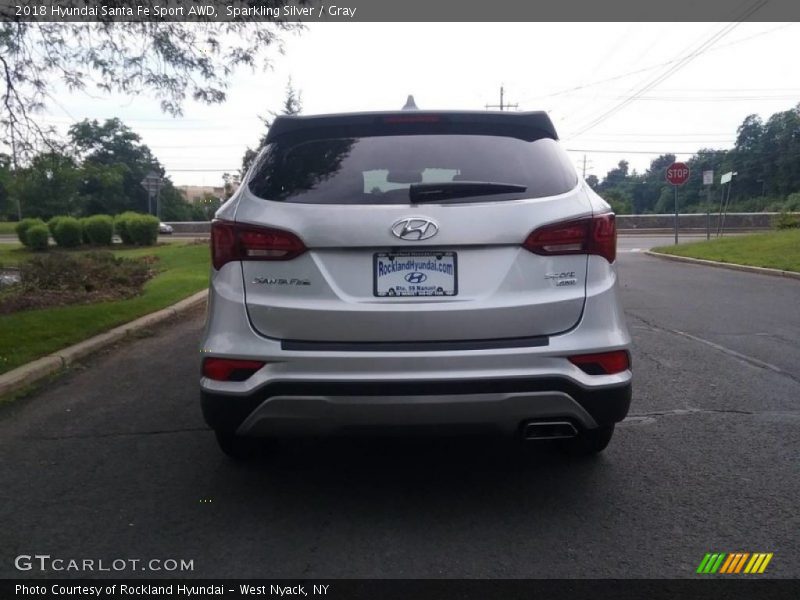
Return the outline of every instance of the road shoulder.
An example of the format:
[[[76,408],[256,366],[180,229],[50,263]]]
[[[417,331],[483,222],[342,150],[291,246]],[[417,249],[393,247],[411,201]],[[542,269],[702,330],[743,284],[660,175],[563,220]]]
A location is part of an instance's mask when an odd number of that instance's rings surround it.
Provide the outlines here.
[[[796,272],[777,269],[744,265],[686,257],[663,253],[652,250],[645,250],[644,254],[656,257],[679,262],[691,263],[701,265],[717,267],[746,272],[785,277],[800,280],[800,273]]]

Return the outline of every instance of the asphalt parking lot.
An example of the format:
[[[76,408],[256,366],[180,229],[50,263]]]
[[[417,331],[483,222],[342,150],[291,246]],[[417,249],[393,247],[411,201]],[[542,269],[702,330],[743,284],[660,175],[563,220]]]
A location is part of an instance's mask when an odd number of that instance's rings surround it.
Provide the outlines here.
[[[59,575],[14,569],[14,556],[39,553],[64,558],[193,559],[192,577],[691,577],[706,552],[774,552],[766,577],[800,577],[800,518],[800,281],[666,261],[645,255],[642,250],[671,239],[633,236],[620,239],[619,264],[623,300],[634,341],[635,388],[631,413],[604,454],[593,460],[570,460],[549,449],[522,455],[502,440],[337,440],[284,444],[263,460],[244,466],[231,463],[219,451],[200,414],[196,385],[201,314],[98,357],[31,396],[0,409],[0,549],[0,577]],[[113,575],[161,576],[175,573],[124,572]],[[104,575],[100,573],[59,573],[72,576]]]

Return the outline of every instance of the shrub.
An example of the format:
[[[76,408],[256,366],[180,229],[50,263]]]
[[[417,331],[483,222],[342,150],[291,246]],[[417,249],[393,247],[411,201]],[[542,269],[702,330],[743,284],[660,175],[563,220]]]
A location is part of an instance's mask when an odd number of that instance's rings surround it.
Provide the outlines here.
[[[112,245],[114,226],[113,219],[107,215],[94,215],[85,218],[81,221],[83,232],[84,242],[95,245]]]
[[[57,224],[60,220],[64,218],[63,216],[55,216],[47,221],[47,226],[49,230],[50,235],[55,238],[55,228]]]
[[[129,218],[126,223],[125,227],[130,238],[133,244],[143,246],[155,245],[158,235],[159,220],[154,216],[141,214]]]
[[[131,219],[139,216],[139,213],[128,211],[117,215],[114,219],[114,227],[117,234],[121,239],[123,243],[129,245],[133,244],[133,240],[128,232],[127,224],[129,223]]]
[[[43,222],[40,224],[36,224],[29,228],[27,230],[25,235],[27,244],[26,245],[33,250],[38,251],[47,250],[49,241],[49,231],[47,226]]]
[[[15,228],[15,231],[19,240],[23,245],[28,246],[26,235],[27,231],[31,228],[39,225],[46,226],[43,220],[36,218],[27,218],[18,222]]]
[[[86,228],[86,218],[79,219],[81,227],[81,239],[83,244],[88,245],[93,243],[90,238]],[[113,221],[112,223],[112,238],[113,236]]]
[[[60,217],[54,228],[54,238],[56,242],[60,247],[71,248],[79,246],[82,242],[82,230],[80,222],[76,218],[70,217]]]
[[[773,226],[777,229],[781,230],[785,229],[800,228],[800,217],[792,214],[784,210],[779,213],[773,220]]]

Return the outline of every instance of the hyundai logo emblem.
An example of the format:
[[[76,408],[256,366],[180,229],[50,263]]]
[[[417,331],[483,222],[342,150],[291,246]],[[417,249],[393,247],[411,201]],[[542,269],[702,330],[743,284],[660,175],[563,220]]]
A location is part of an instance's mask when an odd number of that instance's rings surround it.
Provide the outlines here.
[[[427,275],[423,273],[419,272],[413,272],[407,274],[404,278],[408,283],[417,284],[422,283],[427,280]]]
[[[429,239],[438,233],[438,225],[432,220],[422,217],[411,217],[396,221],[391,227],[391,231],[393,235],[400,239],[408,241],[419,241]]]

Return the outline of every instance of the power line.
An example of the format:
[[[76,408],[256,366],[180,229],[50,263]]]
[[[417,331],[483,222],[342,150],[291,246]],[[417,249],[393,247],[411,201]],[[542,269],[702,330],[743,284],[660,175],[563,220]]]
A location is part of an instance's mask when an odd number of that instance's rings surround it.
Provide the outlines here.
[[[606,111],[584,126],[576,133],[571,136],[575,137],[595,127],[615,114],[687,65],[690,62],[710,49],[714,44],[736,28],[746,19],[765,5],[768,0],[757,0],[736,22],[725,25],[722,29],[705,41],[699,47],[682,58],[675,64],[662,73],[646,83],[626,98]]]
[[[612,81],[622,79],[645,72],[651,71],[661,67],[670,65],[678,62],[681,58],[674,58],[667,61],[655,64],[645,67],[588,83],[576,86],[541,96],[541,98],[549,98],[569,94],[570,92],[577,91]],[[729,47],[786,28],[791,27],[795,23],[789,23],[757,33],[747,37],[732,41],[709,50],[714,51]]]
[[[566,148],[564,149],[568,152],[589,153],[604,153],[627,154],[636,154],[659,155],[669,154],[680,155],[693,155],[698,153],[697,149],[690,151],[674,151],[676,150],[661,151],[613,149],[588,149]],[[710,150],[703,153],[717,153],[728,152],[731,150]]]

